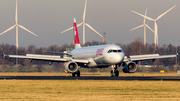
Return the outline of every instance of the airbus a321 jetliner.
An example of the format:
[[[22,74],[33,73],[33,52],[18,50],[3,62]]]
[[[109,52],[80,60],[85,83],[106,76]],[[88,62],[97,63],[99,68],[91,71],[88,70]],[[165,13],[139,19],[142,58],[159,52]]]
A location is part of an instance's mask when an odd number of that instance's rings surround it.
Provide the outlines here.
[[[117,45],[113,44],[103,45],[91,46],[85,47],[81,47],[79,39],[77,27],[75,17],[74,20],[74,27],[75,45],[75,49],[70,53],[56,52],[52,52],[54,53],[65,54],[71,56],[68,58],[61,58],[60,56],[48,55],[28,54],[24,55],[26,56],[20,55],[4,55],[13,58],[27,58],[31,61],[36,60],[49,61],[50,63],[55,62],[64,62],[64,72],[68,73],[72,73],[72,76],[76,76],[74,75],[80,76],[80,74],[79,67],[88,68],[105,68],[110,67],[112,68],[111,72],[111,76],[119,76],[119,72],[117,69],[117,67],[122,65],[124,67],[123,70],[124,73],[132,73],[136,71],[137,69],[136,63],[139,61],[148,60],[154,60],[160,58],[169,58],[176,57],[176,55],[165,55],[161,56],[158,54],[154,54],[142,55],[130,56],[128,59],[125,55],[121,47]]]

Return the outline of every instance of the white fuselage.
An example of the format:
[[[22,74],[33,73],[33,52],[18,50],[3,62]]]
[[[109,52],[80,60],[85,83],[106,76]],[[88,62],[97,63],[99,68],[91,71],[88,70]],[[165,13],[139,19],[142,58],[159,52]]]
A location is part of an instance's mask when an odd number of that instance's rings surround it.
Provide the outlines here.
[[[104,66],[108,66],[112,65],[119,64],[123,61],[124,57],[124,53],[122,49],[117,45],[112,44],[108,45],[105,45],[91,46],[78,48],[74,49],[71,53],[72,53],[72,57],[75,59],[87,59],[89,60],[89,64],[86,65],[89,67],[93,67]]]

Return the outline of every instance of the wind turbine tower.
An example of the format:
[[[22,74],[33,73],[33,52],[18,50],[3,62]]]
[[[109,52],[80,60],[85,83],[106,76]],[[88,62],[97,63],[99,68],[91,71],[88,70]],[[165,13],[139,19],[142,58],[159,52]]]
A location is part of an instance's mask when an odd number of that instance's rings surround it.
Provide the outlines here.
[[[136,27],[130,30],[131,31],[139,28],[144,27],[144,46],[146,46],[146,27],[149,28],[153,33],[154,31],[144,22],[146,22],[146,18],[144,16],[144,19],[143,24]],[[147,9],[146,7],[145,16],[147,15]]]
[[[92,27],[88,24],[84,22],[86,21],[85,20],[86,10],[87,0],[85,2],[85,4],[83,16],[83,22],[78,24],[77,25],[78,28],[79,26],[83,25],[83,45],[85,45],[85,26],[87,26],[88,27],[96,33],[103,38],[103,36]],[[63,33],[72,29],[74,28],[72,27],[70,28],[69,28],[61,32],[62,33]]]
[[[137,14],[151,21],[154,21],[154,42],[155,46],[158,46],[158,31],[157,20],[159,19],[171,10],[175,7],[176,7],[176,5],[174,6],[162,14],[160,15],[155,19],[153,19],[147,16],[141,14],[137,12],[133,11],[132,12]]]

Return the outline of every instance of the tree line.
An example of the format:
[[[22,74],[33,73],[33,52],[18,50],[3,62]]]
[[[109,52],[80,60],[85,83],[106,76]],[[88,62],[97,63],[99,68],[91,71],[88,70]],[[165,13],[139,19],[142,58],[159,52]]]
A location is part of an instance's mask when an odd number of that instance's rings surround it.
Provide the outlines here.
[[[141,38],[137,38],[132,42],[128,44],[124,44],[116,43],[118,45],[122,48],[126,56],[134,55],[153,54],[168,55],[175,54],[180,52],[180,46],[174,46],[171,44],[167,44],[169,45],[163,44],[165,45],[155,47],[155,45],[153,44],[147,44],[145,47]],[[19,47],[18,50],[18,55],[33,54],[44,54],[53,55],[55,54],[47,53],[43,52],[46,51],[52,51],[61,52],[66,51],[67,48],[74,48],[74,45],[72,44],[68,45],[68,44],[61,45],[63,46],[52,45],[48,47],[37,47],[33,45],[31,45],[27,47]],[[2,57],[0,57],[0,65],[3,66],[14,66],[16,62],[15,63],[15,58],[3,58],[3,53],[8,54],[16,54],[16,46],[3,43],[1,43],[0,46],[0,54],[2,54]],[[140,63],[143,64],[147,63],[151,65],[164,66],[172,66],[176,64],[176,63],[179,64],[179,59],[178,57],[176,62],[176,58],[169,58],[165,59],[157,59],[155,62],[151,61],[144,61]],[[18,62],[21,66],[29,66],[33,64],[29,62],[29,60],[28,59],[19,59]],[[103,42],[93,41],[91,42],[86,42],[85,46],[101,45],[102,43]],[[49,62],[45,62],[35,61],[32,63],[34,64],[37,64],[39,68],[40,66],[39,71],[41,71],[42,65],[42,64],[46,64]],[[57,67],[55,66],[55,69],[58,69],[59,64],[58,66],[56,63],[54,65],[57,65]],[[60,64],[60,67],[62,67],[62,64]],[[103,43],[106,44],[106,43],[107,42]]]

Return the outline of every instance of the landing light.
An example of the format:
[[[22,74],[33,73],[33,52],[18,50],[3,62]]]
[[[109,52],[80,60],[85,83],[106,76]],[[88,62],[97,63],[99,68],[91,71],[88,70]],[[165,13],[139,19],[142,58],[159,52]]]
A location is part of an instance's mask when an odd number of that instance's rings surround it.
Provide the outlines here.
[[[114,66],[116,65],[111,65],[112,68],[116,67]]]

